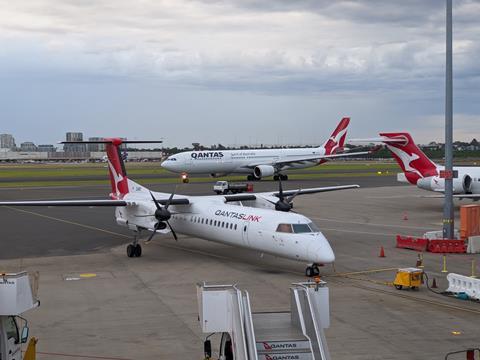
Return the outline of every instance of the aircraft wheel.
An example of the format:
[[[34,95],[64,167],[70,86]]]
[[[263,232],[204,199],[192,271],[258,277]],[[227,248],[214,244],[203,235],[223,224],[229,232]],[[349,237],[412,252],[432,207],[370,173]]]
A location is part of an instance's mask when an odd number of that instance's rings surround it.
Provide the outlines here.
[[[134,245],[130,244],[127,247],[127,256],[130,257],[130,258],[135,256],[135,249]]]
[[[312,267],[310,266],[308,266],[305,271],[305,276],[308,277],[312,277],[314,276],[313,273],[314,272]]]
[[[251,174],[250,173],[247,177],[248,182],[249,181],[251,181],[255,180],[254,176]]]
[[[313,276],[318,276],[320,272],[318,267],[316,264],[312,266]]]
[[[281,180],[284,181],[288,180],[288,175],[281,174],[280,177]]]
[[[403,286],[401,285],[395,285],[395,288],[398,290],[402,290]]]
[[[141,257],[142,253],[142,248],[140,244],[136,244],[138,245],[134,246],[134,256],[137,257]]]
[[[278,181],[279,180],[279,176],[278,175],[274,175],[273,178],[274,181]]]

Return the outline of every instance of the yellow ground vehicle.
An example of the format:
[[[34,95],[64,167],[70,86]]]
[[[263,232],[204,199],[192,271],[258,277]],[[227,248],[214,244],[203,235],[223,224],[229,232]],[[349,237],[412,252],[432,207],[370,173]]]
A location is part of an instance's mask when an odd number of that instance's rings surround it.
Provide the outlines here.
[[[412,289],[418,289],[423,282],[423,269],[415,268],[411,268],[402,268],[398,269],[396,275],[395,279],[393,283],[396,289],[400,290],[405,287]]]

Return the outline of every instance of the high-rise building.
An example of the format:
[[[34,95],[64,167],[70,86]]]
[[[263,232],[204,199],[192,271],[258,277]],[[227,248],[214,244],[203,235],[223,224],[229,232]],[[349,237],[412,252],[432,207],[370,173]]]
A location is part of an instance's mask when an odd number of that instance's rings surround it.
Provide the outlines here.
[[[67,152],[86,152],[87,150],[86,144],[64,144],[64,151]],[[83,141],[83,133],[79,132],[67,132],[66,135],[66,141]]]
[[[37,146],[32,142],[24,142],[20,144],[20,151],[29,152],[36,152],[37,150]]]
[[[0,148],[5,148],[14,150],[16,147],[15,141],[13,136],[10,134],[0,134]]]
[[[93,152],[101,152],[105,151],[105,144],[103,143],[94,144],[96,143],[92,144],[88,144],[87,149],[88,147],[88,151]],[[87,140],[92,141],[102,141],[105,139],[102,137],[91,137]]]

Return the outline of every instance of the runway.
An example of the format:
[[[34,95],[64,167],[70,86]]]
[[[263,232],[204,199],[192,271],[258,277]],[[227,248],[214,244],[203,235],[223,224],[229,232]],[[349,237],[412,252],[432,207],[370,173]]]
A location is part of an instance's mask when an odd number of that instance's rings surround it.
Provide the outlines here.
[[[304,264],[260,254],[249,250],[221,245],[191,237],[180,236],[178,243],[170,236],[158,236],[151,244],[145,246],[142,258],[126,258],[124,245],[129,242],[129,234],[114,223],[111,209],[90,208],[76,209],[0,208],[4,232],[2,239],[0,268],[38,270],[41,274],[40,292],[41,308],[27,313],[33,335],[39,336],[39,359],[57,359],[102,357],[131,359],[201,358],[203,337],[197,321],[196,282],[234,283],[249,291],[254,311],[288,310],[289,302],[288,286],[293,282],[303,281]],[[417,252],[395,248],[395,234],[417,235],[440,227],[442,211],[441,200],[420,198],[423,192],[413,187],[395,185],[391,177],[377,177],[383,186],[373,187],[369,179],[359,178],[354,181],[364,186],[360,189],[298,197],[295,201],[295,210],[314,220],[331,243],[336,255],[335,267],[327,266],[320,269],[330,289],[331,309],[331,326],[326,332],[332,359],[442,359],[446,352],[476,346],[480,333],[478,326],[480,310],[477,304],[433,294],[424,287],[418,292],[396,290],[385,284],[393,280],[396,268],[414,266],[417,258]],[[110,190],[104,186],[14,190],[0,190],[2,198],[12,199],[99,197]],[[425,269],[431,278],[435,276],[441,290],[446,287],[445,275],[441,273],[441,256],[427,253],[425,257]],[[448,271],[469,274],[472,255],[448,255]],[[210,183],[180,185],[177,192],[195,194],[210,193]],[[305,182],[287,182],[286,187],[324,186],[329,183]],[[275,189],[275,182],[255,183],[256,190]],[[170,191],[174,184],[155,185],[155,190]],[[385,246],[386,258],[378,257],[380,246]],[[95,274],[92,278],[80,278],[82,273]]]

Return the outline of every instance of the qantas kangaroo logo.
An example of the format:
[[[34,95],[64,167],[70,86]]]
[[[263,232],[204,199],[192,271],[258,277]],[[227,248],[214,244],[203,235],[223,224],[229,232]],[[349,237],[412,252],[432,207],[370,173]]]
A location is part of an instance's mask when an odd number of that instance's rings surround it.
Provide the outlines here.
[[[416,173],[421,179],[423,176],[418,170],[411,166],[412,162],[419,159],[420,158],[417,154],[413,153],[410,155],[404,151],[398,148],[392,147],[394,146],[387,145],[387,148],[399,158],[402,162],[404,167],[404,171]]]
[[[112,174],[114,178],[115,184],[115,189],[117,198],[120,198],[121,194],[119,189],[119,185],[124,179],[122,175],[117,173],[117,172],[114,167],[111,163],[112,162],[108,161],[109,167]]]

